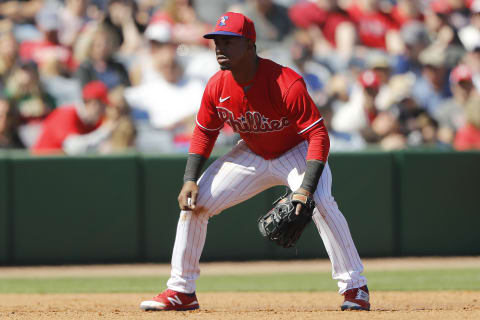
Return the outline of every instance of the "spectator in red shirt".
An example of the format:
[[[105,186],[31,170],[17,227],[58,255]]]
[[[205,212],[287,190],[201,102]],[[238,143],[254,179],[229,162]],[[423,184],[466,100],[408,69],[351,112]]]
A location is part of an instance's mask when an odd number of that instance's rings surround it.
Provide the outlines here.
[[[92,81],[83,87],[82,93],[85,104],[60,107],[53,111],[47,118],[44,123],[42,131],[32,150],[36,153],[58,153],[77,154],[95,150],[105,141],[109,138],[113,130],[113,126],[112,122],[103,122],[106,107],[109,103],[108,98],[108,89],[101,81]]]
[[[60,21],[58,15],[52,8],[45,7],[36,14],[36,27],[42,32],[43,38],[38,41],[26,41],[21,44],[19,54],[21,59],[25,61],[31,60],[38,64],[38,65],[41,70],[44,66],[52,61],[58,61],[64,74],[70,74],[76,67],[71,50],[68,48],[60,44],[58,36],[60,25]]]
[[[391,17],[379,9],[379,0],[355,0],[347,10],[350,16],[357,26],[359,39],[361,44],[367,47],[372,48],[387,50],[391,51],[391,48],[398,39],[397,25],[393,22]]]
[[[397,4],[393,7],[390,15],[396,24],[400,27],[407,23],[414,21],[423,21],[424,19],[423,15],[419,7],[419,2],[414,0],[397,0]]]
[[[356,32],[352,21],[346,12],[333,0],[318,0],[316,1],[302,1],[292,6],[289,10],[289,17],[296,26],[300,28],[309,30],[313,35],[316,40],[316,46],[328,47],[327,51],[335,50],[334,54],[338,55],[347,63],[353,53],[356,37]]]
[[[455,137],[454,144],[454,148],[457,150],[465,150],[480,149],[480,98],[478,93],[470,98],[466,106],[466,125],[459,129]]]

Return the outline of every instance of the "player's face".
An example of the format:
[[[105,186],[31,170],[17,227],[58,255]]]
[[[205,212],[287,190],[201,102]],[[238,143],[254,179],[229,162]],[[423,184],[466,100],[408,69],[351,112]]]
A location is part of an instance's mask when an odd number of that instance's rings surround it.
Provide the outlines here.
[[[248,40],[242,37],[232,36],[215,36],[214,41],[215,45],[215,49],[217,60],[222,70],[231,70],[236,68],[242,65],[245,58],[247,57],[247,53],[249,49]]]

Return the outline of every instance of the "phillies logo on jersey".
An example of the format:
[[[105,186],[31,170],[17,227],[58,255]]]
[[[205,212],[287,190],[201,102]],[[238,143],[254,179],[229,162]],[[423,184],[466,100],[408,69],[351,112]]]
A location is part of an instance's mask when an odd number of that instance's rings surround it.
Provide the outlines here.
[[[229,18],[228,16],[222,16],[220,19],[219,26],[225,26],[226,24],[226,20],[230,19]]]
[[[260,113],[256,111],[253,112],[247,111],[244,116],[243,114],[239,117],[235,118],[234,114],[229,110],[225,108],[217,106],[217,111],[219,116],[222,120],[230,125],[235,132],[241,132],[262,133],[267,132],[280,131],[284,128],[290,125],[289,120],[285,117],[283,117],[279,120],[271,120]]]

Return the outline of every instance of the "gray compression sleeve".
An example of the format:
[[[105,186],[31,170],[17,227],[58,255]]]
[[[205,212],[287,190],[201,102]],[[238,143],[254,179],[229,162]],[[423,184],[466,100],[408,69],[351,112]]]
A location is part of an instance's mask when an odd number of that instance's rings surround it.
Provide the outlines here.
[[[313,194],[317,188],[318,182],[320,178],[324,168],[325,164],[324,162],[317,160],[308,160],[307,163],[305,172],[304,177],[302,183],[300,187],[304,189]]]
[[[185,172],[184,177],[184,182],[188,181],[192,181],[196,182],[198,179],[200,175],[200,173],[207,159],[201,155],[192,153],[191,152],[188,156]]]

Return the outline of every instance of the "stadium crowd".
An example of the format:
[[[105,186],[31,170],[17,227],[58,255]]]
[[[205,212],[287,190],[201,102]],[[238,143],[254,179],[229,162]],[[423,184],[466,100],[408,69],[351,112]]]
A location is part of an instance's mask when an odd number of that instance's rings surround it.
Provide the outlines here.
[[[166,0],[2,0],[0,4],[0,148],[28,149],[36,153],[56,153],[79,154],[87,152],[108,153],[130,150],[162,152],[183,152],[187,149],[204,88],[208,80],[218,69],[212,42],[201,37],[212,29],[219,16],[226,11],[242,12],[254,21],[257,34],[257,50],[260,55],[292,68],[303,76],[311,95],[325,119],[330,134],[332,151],[348,151],[372,148],[395,150],[409,148],[480,149],[480,0]],[[238,136],[225,126],[217,144],[228,145],[236,143]]]

